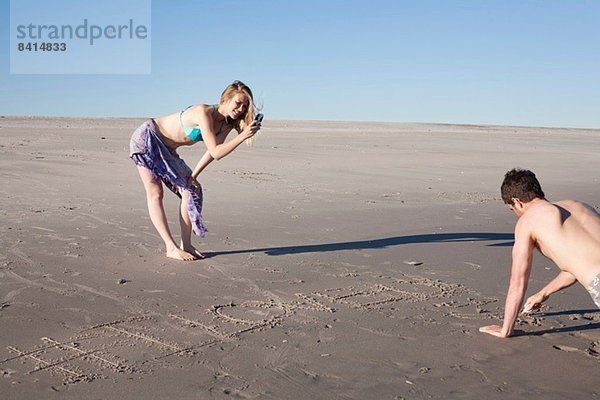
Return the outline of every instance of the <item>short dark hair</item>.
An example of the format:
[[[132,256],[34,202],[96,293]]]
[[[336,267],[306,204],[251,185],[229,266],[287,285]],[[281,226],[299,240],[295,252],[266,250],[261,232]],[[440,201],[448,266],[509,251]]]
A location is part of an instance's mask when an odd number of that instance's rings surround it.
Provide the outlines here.
[[[501,188],[501,195],[504,203],[512,205],[513,203],[512,199],[516,198],[526,203],[536,198],[544,199],[545,195],[538,180],[533,172],[525,169],[514,168],[506,173]]]

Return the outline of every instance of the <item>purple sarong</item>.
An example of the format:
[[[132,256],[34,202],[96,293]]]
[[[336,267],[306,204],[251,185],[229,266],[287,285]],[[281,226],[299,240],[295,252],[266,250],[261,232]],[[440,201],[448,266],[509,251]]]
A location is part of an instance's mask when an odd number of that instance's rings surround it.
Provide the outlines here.
[[[190,192],[189,201],[187,207],[192,224],[194,233],[201,237],[205,236],[206,230],[203,224],[201,215],[203,199],[201,190],[197,191],[188,182],[192,172],[189,166],[179,156],[175,150],[168,147],[157,134],[158,128],[152,119],[144,122],[133,134],[130,143],[130,157],[136,165],[142,166],[150,170],[156,178],[160,179],[170,190],[181,198],[180,190],[186,190]]]

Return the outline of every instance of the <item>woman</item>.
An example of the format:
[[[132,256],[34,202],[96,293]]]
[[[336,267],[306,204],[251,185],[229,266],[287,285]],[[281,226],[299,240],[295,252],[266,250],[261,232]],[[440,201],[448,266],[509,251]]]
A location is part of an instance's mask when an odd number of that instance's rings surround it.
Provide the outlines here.
[[[253,137],[260,128],[260,124],[254,121],[254,108],[252,92],[246,85],[239,81],[235,81],[222,92],[219,104],[211,105],[199,104],[190,106],[179,112],[144,122],[133,134],[130,144],[130,156],[135,163],[146,191],[148,208],[151,220],[165,244],[167,257],[180,260],[189,261],[205,257],[191,245],[191,231],[204,238],[205,232],[201,217],[202,199],[202,189],[196,179],[205,167],[215,159],[219,160],[232,152],[243,142]],[[181,244],[177,246],[169,229],[163,205],[163,183],[181,198],[179,217],[181,229]],[[177,154],[176,149],[181,146],[190,146],[202,140],[208,149],[192,171]],[[234,139],[225,142],[226,137],[233,128],[239,133]]]

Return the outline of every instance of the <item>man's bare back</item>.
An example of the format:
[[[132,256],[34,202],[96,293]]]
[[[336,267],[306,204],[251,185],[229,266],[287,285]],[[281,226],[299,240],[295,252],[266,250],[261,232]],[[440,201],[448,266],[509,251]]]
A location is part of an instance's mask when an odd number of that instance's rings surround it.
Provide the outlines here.
[[[571,273],[584,287],[588,287],[591,282],[600,272],[600,215],[590,206],[584,203],[572,200],[563,200],[553,204],[543,199],[538,199],[520,219],[516,229],[522,224],[531,230],[531,236],[539,250],[547,257],[557,264],[560,269]]]

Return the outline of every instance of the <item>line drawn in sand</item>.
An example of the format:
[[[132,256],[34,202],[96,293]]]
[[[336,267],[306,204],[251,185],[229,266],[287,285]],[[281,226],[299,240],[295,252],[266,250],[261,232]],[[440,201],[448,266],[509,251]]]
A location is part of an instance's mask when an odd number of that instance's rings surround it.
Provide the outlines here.
[[[138,316],[109,322],[84,329],[77,335],[63,341],[43,336],[41,340],[45,344],[29,350],[22,350],[10,345],[6,348],[16,355],[0,361],[0,365],[6,363],[27,360],[35,362],[35,367],[24,374],[28,375],[44,371],[63,376],[65,383],[88,382],[104,376],[106,372],[130,373],[142,372],[145,364],[176,355],[195,355],[200,348],[215,343],[215,340],[202,341],[186,345],[163,337],[180,337],[182,332],[168,331],[169,326],[156,317]],[[156,334],[160,330],[162,334]]]
[[[437,279],[431,279],[423,277],[404,275],[400,278],[386,277],[381,276],[376,278],[377,283],[370,282],[360,285],[354,285],[338,288],[332,288],[313,292],[307,295],[299,295],[304,299],[324,309],[334,310],[323,303],[327,303],[344,305],[354,309],[366,311],[381,310],[387,305],[399,302],[408,303],[420,303],[432,301],[446,300],[447,301],[432,303],[433,307],[440,309],[447,310],[449,316],[466,319],[479,319],[490,314],[483,306],[499,301],[497,299],[487,298],[461,284],[448,283]],[[471,307],[475,308],[475,313],[469,314],[457,312],[453,309]]]
[[[402,275],[401,278],[377,276],[361,284],[306,293],[295,293],[295,299],[287,302],[272,299],[264,300],[248,300],[238,304],[230,303],[213,305],[202,313],[191,316],[171,313],[167,315],[139,315],[95,325],[81,330],[79,334],[61,341],[46,337],[41,338],[44,344],[30,350],[22,350],[10,345],[7,350],[16,355],[0,361],[1,364],[26,360],[35,362],[35,367],[25,374],[32,374],[44,371],[63,376],[66,382],[77,382],[90,381],[102,376],[107,371],[131,373],[142,372],[159,360],[163,363],[178,362],[167,358],[174,356],[196,356],[202,347],[243,339],[243,335],[283,325],[288,318],[304,311],[323,313],[336,313],[336,305],[346,306],[350,310],[374,311],[383,310],[395,312],[393,304],[397,302],[421,304],[425,303],[447,315],[457,318],[478,319],[487,317],[489,313],[482,307],[498,299],[488,299],[460,284],[454,284],[427,278]],[[476,308],[474,313],[459,313],[461,309]],[[189,327],[202,329],[190,331]]]
[[[242,334],[252,332],[258,331],[265,328],[271,328],[281,325],[285,318],[293,314],[297,306],[293,304],[278,302],[274,300],[265,301],[257,300],[249,300],[239,304],[231,303],[214,305],[203,315],[201,315],[194,319],[174,314],[169,314],[169,317],[184,323],[192,328],[200,327],[217,340],[228,341],[239,340]]]
[[[89,382],[101,376],[95,371],[90,372],[85,364],[90,362],[94,363],[98,363],[117,372],[125,371],[129,368],[121,360],[110,361],[111,355],[105,355],[107,349],[97,348],[89,350],[83,350],[79,339],[67,342],[61,342],[48,337],[42,337],[41,340],[45,345],[29,351],[24,351],[12,346],[7,346],[8,351],[17,355],[0,361],[0,364],[7,363],[11,361],[19,361],[23,359],[35,361],[36,366],[25,374],[30,375],[42,371],[48,371],[52,374],[59,374],[63,376],[66,382],[71,383],[84,381]]]

